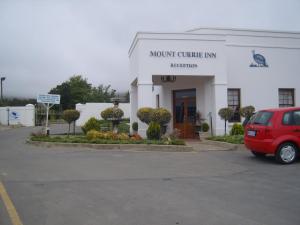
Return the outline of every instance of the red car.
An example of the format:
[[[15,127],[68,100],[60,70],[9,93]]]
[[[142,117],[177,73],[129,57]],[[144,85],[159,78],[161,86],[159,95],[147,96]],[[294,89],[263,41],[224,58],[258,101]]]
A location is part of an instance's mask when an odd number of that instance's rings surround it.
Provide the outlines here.
[[[249,122],[247,124],[245,128],[244,141],[245,145],[255,156],[262,157],[268,154],[273,154],[278,162],[285,164],[293,163],[296,159],[300,149],[300,107],[292,107],[290,108],[282,108],[274,109],[262,110],[253,115]]]

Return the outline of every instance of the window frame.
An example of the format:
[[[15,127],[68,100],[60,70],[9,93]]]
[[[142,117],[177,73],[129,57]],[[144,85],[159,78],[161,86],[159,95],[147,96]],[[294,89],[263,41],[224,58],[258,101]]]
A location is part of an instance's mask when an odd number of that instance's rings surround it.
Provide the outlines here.
[[[295,89],[293,88],[279,88],[278,91],[278,102],[279,108],[290,107],[294,107],[295,105]],[[285,99],[287,101],[289,101],[289,99],[281,98],[281,95],[282,97],[287,96],[291,96],[289,95],[282,95],[282,93],[280,92],[289,92],[289,91],[291,92],[292,102],[292,104],[284,103]],[[281,102],[282,101],[284,102]]]
[[[239,88],[228,88],[227,91],[227,105],[228,107],[233,109],[236,110],[236,108],[240,109],[241,105],[241,89]],[[237,98],[238,96],[238,105],[230,104],[229,103],[229,92],[231,91],[236,92],[238,93]],[[234,112],[234,114],[232,118],[230,118],[228,122],[232,123],[237,122],[241,122],[241,117],[240,112]],[[234,99],[233,102],[235,101]],[[234,96],[233,94],[232,96]]]

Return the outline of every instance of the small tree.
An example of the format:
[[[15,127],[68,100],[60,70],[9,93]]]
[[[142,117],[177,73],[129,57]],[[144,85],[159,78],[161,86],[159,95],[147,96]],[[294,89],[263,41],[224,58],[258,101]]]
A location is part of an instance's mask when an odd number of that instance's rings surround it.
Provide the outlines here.
[[[250,105],[251,106],[246,106],[241,108],[240,111],[241,116],[245,118],[244,123],[243,121],[243,126],[245,126],[248,122],[253,114],[254,114],[255,110],[255,107]]]
[[[68,131],[68,137],[70,133],[70,125],[73,121],[74,122],[73,131],[74,135],[75,133],[75,121],[79,118],[80,114],[80,112],[76,110],[72,109],[67,109],[69,110],[64,110],[63,113],[63,119],[67,122],[69,126]]]
[[[232,117],[234,113],[233,109],[232,109],[228,107],[229,108],[221,108],[218,113],[221,118],[221,119],[225,121],[225,135],[227,134],[226,129],[227,121]]]

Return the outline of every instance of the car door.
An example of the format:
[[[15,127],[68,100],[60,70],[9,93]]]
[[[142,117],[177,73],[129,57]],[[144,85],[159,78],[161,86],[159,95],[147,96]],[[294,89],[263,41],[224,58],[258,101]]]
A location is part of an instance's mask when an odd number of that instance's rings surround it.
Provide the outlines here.
[[[298,144],[299,147],[300,145],[300,110],[295,110],[297,111],[293,111],[293,122],[292,131],[294,136],[296,136]]]

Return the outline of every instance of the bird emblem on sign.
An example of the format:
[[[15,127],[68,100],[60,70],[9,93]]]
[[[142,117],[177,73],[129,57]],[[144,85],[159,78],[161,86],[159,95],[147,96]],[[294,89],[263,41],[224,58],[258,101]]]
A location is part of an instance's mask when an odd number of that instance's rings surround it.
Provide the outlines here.
[[[255,50],[252,50],[253,59],[255,62],[254,64],[254,62],[250,64],[250,67],[268,67],[268,63],[267,65],[266,60],[264,56],[260,54],[255,53]]]

